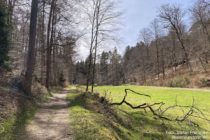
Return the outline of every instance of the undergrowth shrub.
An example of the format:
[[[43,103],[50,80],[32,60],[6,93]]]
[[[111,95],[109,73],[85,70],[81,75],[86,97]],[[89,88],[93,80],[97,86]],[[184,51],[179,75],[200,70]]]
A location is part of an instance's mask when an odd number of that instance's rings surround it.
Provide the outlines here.
[[[188,86],[190,84],[190,80],[188,78],[184,77],[177,77],[173,79],[169,82],[169,86],[172,87],[179,87],[183,88]]]
[[[200,80],[200,86],[203,87],[210,87],[210,79],[208,79],[204,78]]]
[[[37,101],[43,102],[47,101],[47,100],[50,95],[50,94],[46,87],[42,85],[38,82],[35,82],[33,85],[32,91],[33,95],[34,96],[39,100]]]

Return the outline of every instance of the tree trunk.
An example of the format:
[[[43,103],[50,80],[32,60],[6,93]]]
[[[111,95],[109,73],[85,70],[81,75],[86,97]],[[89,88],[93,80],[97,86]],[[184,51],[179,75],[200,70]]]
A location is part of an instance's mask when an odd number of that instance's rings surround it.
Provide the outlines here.
[[[27,63],[27,67],[26,71],[24,85],[25,83],[24,88],[25,88],[24,90],[26,94],[31,95],[32,80],[33,74],[35,63],[35,49],[36,33],[37,18],[38,6],[38,0],[32,0],[31,14],[30,21],[30,26],[29,43],[28,54]]]
[[[190,61],[188,53],[185,46],[184,41],[182,37],[182,35],[174,24],[172,23],[173,28],[174,28],[178,39],[181,45],[182,50],[183,50],[186,62],[188,66],[190,72],[192,72],[193,71]]]
[[[91,71],[93,63],[92,65],[92,63],[93,55],[92,57],[93,53],[93,46],[95,38],[94,30],[95,26],[95,22],[96,12],[96,7],[94,10],[92,22],[91,27],[91,41],[90,48],[89,53],[90,51],[89,57],[89,61],[87,74],[86,87],[86,92],[88,92],[89,88],[89,84],[91,76]]]
[[[51,61],[52,45],[52,33],[51,28],[53,20],[53,11],[55,8],[55,4],[56,0],[52,0],[51,5],[49,19],[48,23],[47,36],[47,53],[46,68],[46,88],[49,89],[50,85],[51,67]]]
[[[91,90],[92,94],[94,90],[95,78],[96,64],[97,51],[98,47],[98,38],[99,28],[100,24],[99,26],[99,21],[100,7],[100,1],[97,1],[97,4],[96,7],[97,5],[96,10],[96,30],[95,37],[96,35],[95,44],[95,49],[94,47],[95,50],[94,55],[94,59],[92,60],[94,60],[93,64],[92,79],[92,86]]]
[[[42,43],[41,50],[41,83],[44,84],[44,80],[45,66],[45,58],[46,60],[45,53],[45,1],[43,0],[43,5],[42,9],[43,7],[42,11],[43,9],[42,14],[42,20],[41,27],[42,31],[41,38],[42,42],[40,43]]]
[[[164,51],[163,47],[161,50],[162,64],[162,71],[163,79],[165,79],[165,62],[164,57],[164,53],[163,49]]]
[[[160,69],[159,58],[159,50],[157,37],[155,43],[156,48],[156,52],[157,66],[157,70],[158,80],[160,76],[159,77],[160,73]]]

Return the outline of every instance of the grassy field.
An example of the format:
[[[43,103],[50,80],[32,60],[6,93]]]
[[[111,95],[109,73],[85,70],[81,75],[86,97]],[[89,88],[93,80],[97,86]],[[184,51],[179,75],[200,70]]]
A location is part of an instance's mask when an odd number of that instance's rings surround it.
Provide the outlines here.
[[[72,127],[76,133],[75,134],[75,139],[122,139],[135,140],[144,139],[148,140],[153,139],[173,139],[171,138],[176,135],[170,134],[178,132],[187,133],[191,132],[195,133],[199,133],[199,135],[195,135],[194,138],[200,136],[209,137],[210,133],[210,126],[209,122],[196,118],[189,118],[200,125],[198,126],[193,125],[190,121],[181,122],[181,123],[165,121],[160,120],[153,116],[149,111],[145,112],[144,110],[134,110],[125,105],[119,106],[113,108],[115,113],[114,115],[107,114],[99,110],[103,110],[98,103],[94,101],[94,98],[85,97],[81,94],[76,94],[70,93],[67,98],[71,101],[70,110],[71,121]],[[103,97],[107,91],[107,98],[112,102],[119,102],[123,99],[124,95],[124,89],[128,88],[151,96],[151,98],[144,97],[130,93],[126,100],[134,105],[138,105],[144,103],[164,102],[167,106],[174,105],[176,101],[180,105],[191,105],[194,97],[194,102],[196,106],[204,112],[206,116],[210,119],[210,91],[204,90],[187,89],[169,88],[149,87],[133,86],[101,86],[94,89]],[[179,109],[173,109],[166,114],[172,118],[183,114]],[[71,89],[70,92],[74,92]]]

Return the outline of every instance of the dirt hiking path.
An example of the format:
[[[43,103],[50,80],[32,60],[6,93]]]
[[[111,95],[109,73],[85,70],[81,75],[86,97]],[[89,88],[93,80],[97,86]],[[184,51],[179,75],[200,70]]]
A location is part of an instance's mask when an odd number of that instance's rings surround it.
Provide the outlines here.
[[[68,102],[64,99],[66,99],[67,92],[65,91],[60,92],[62,93],[52,94],[54,95],[47,103],[41,104],[39,109],[32,120],[27,124],[23,133],[17,137],[17,140],[72,140],[73,138],[71,129],[69,127],[69,119]]]

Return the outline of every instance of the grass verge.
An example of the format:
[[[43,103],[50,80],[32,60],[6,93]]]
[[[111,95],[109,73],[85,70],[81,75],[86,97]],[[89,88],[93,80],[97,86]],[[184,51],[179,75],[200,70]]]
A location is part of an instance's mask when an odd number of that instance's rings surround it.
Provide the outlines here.
[[[0,134],[0,136],[1,140],[15,140],[17,134],[21,132],[21,131],[24,127],[26,123],[32,119],[37,109],[38,108],[34,105],[29,105],[29,104],[25,106],[24,106],[21,112],[17,113],[18,114],[13,114],[12,116],[5,121],[3,122],[2,126],[2,130]]]
[[[36,111],[38,108],[36,103],[40,103],[45,102],[48,100],[48,94],[43,86],[39,85],[40,86],[36,86],[36,88],[33,93],[37,93],[36,99],[33,100],[35,101],[25,99],[22,97],[10,95],[11,94],[9,88],[0,88],[0,90],[2,93],[0,97],[1,98],[3,98],[0,101],[0,106],[1,104],[3,108],[1,109],[5,112],[0,112],[0,140],[15,140],[16,138],[16,136],[20,135],[23,131],[26,124],[32,119],[36,112]],[[19,93],[18,93],[18,94],[22,95]]]
[[[134,110],[124,105],[116,107],[109,108],[104,109],[105,105],[100,103],[100,98],[95,98],[95,95],[86,95],[70,90],[69,92],[68,99],[70,102],[70,115],[71,125],[75,133],[75,139],[80,140],[87,139],[85,140],[98,139],[112,139],[135,140],[150,140],[154,139],[159,140],[164,140],[172,139],[176,136],[181,137],[183,140],[185,136],[193,138],[197,137],[199,139],[208,139],[209,135],[209,123],[203,120],[195,119],[196,123],[197,121],[200,127],[196,126],[189,121],[186,121],[181,123],[165,121],[160,120],[156,118],[149,112],[145,112],[142,110]],[[96,89],[100,94],[100,96],[104,96],[104,91],[111,92],[106,97],[112,102],[117,102],[121,101],[124,95],[124,89],[129,88],[139,92],[142,92],[150,95],[153,98],[149,99],[137,95],[129,94],[128,101],[136,105],[146,102],[158,102],[163,101],[169,106],[174,104],[177,98],[178,103],[182,105],[190,105],[192,102],[192,98],[196,98],[195,99],[196,106],[203,110],[209,119],[209,116],[210,111],[208,107],[210,106],[209,102],[210,96],[210,92],[208,91],[196,90],[167,88],[149,87],[131,86],[105,86],[97,87]],[[172,110],[168,115],[172,117],[177,115],[181,112],[177,110]],[[176,133],[184,133],[188,135],[181,135]],[[199,133],[197,134],[190,134],[190,132]],[[112,109],[111,113],[106,113],[111,111]]]

